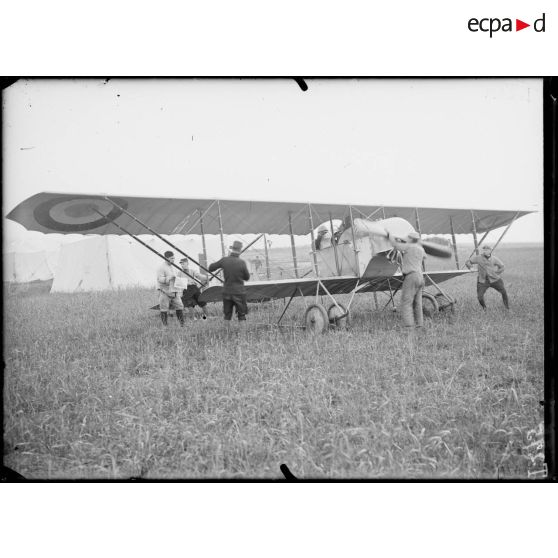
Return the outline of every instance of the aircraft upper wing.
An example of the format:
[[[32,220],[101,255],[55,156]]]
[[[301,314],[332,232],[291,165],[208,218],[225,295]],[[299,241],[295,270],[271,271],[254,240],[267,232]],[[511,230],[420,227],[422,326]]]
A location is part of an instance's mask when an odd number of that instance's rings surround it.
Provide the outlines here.
[[[349,294],[357,285],[360,279],[350,276],[341,277],[288,279],[272,281],[255,281],[246,283],[247,301],[258,301],[282,298],[289,298],[293,296],[312,296],[316,294],[325,295],[326,293],[318,282],[320,281],[331,294]],[[394,290],[400,286],[404,278],[400,272],[392,276],[376,277],[370,280],[363,280],[359,286],[358,292],[388,291],[390,288]],[[448,271],[435,271],[427,272],[425,279],[426,286],[432,285],[432,281],[439,283],[473,272],[468,270],[450,270]],[[222,300],[222,286],[213,286],[206,289],[200,296],[200,300],[207,302],[217,302]]]
[[[202,199],[151,198],[128,196],[107,196],[121,208],[110,203],[103,195],[79,195],[48,193],[39,193],[20,203],[6,216],[29,229],[46,233],[125,234],[111,222],[118,224],[133,234],[150,234],[147,230],[123,211],[127,211],[160,234],[200,234],[202,219],[204,234],[219,234],[221,227],[224,234],[247,234],[252,233],[289,234],[289,216],[293,233],[297,235],[309,234],[309,213],[310,209],[315,226],[332,218],[341,218],[349,214],[349,204],[338,204]],[[353,216],[373,219],[401,217],[413,224],[419,219],[421,233],[426,234],[449,234],[453,230],[456,234],[473,232],[473,214],[477,232],[481,233],[507,225],[515,219],[531,211],[472,210],[466,209],[352,205]]]

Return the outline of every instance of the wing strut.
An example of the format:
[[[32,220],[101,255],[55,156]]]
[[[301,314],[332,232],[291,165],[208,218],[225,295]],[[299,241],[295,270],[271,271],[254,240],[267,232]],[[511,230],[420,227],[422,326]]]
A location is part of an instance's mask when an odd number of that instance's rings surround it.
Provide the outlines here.
[[[472,224],[472,231],[475,249],[474,250],[477,256],[479,253],[478,247],[477,234],[476,225],[474,212],[471,209],[470,214],[471,212]]]
[[[263,236],[264,240],[264,245],[266,264],[266,272],[267,278],[269,281],[271,277],[270,268],[267,238],[264,232]]]
[[[279,325],[282,319],[291,303],[293,299],[296,294],[297,290],[297,288],[295,288],[289,300],[277,322],[277,325]]]
[[[374,215],[379,211],[383,211],[381,212],[384,213],[384,209],[383,206],[377,208],[372,212],[368,215],[367,215],[357,208],[354,209],[361,215],[363,219],[367,220],[371,220]]]
[[[190,228],[182,234],[186,235],[191,233],[191,231],[195,228],[198,223],[198,220],[200,221],[203,220],[203,217],[206,216],[216,202],[216,200],[215,200],[211,202],[211,203],[202,213],[201,209],[197,209],[200,215],[199,219],[194,222]]]
[[[394,292],[392,288],[390,280],[388,278],[388,285],[390,293],[390,298],[382,309],[382,311],[383,311],[391,301],[392,304],[395,311],[396,308],[394,298],[394,297],[397,293],[401,287],[402,283],[399,284],[395,290]]]
[[[329,216],[331,235],[331,243],[334,249],[335,263],[336,265],[337,275],[341,275],[338,257],[337,246],[337,242],[334,242],[334,231],[332,218],[332,214],[333,213],[329,212]]]
[[[322,287],[326,294],[333,302],[336,307],[342,312],[344,310],[338,303],[325,286],[322,282],[322,281],[318,279],[318,285]],[[347,313],[343,315],[339,317],[346,317]]]
[[[298,278],[299,276],[297,262],[295,243],[294,238],[292,224],[292,216],[290,211],[289,210],[288,217],[288,221],[290,236],[291,247],[294,267],[295,277]]]
[[[453,301],[454,303],[454,299],[453,299],[445,292],[439,287],[437,283],[434,282],[430,276],[427,273],[423,274],[427,277],[430,282],[438,291],[441,294],[445,297],[447,301],[451,303]]]
[[[483,242],[487,236],[490,231],[486,231],[484,235],[482,237],[480,242],[476,243],[476,247],[475,248],[467,260],[471,258],[473,255],[474,254],[478,255],[478,246],[482,245]],[[475,237],[475,242],[476,240],[476,235]],[[464,267],[466,267],[465,264]]]
[[[201,209],[198,209],[199,215],[200,231],[201,233],[203,252],[205,262],[204,262],[207,266],[208,262],[208,258],[204,231],[203,224],[203,214]]]
[[[509,229],[513,223],[518,217],[519,216],[519,212],[517,212],[504,231],[494,246],[491,251],[491,253],[494,251]]]
[[[223,282],[221,278],[217,276],[204,267],[198,262],[169,241],[157,233],[147,225],[138,219],[124,208],[112,200],[107,196],[103,197],[114,206],[121,210],[132,219],[144,227],[157,237],[176,250],[190,261],[194,262],[197,265],[204,271],[213,277]],[[136,238],[140,243],[145,244],[127,231],[112,221],[117,227],[134,238]],[[95,211],[101,215],[101,212]],[[198,283],[203,284],[199,280]],[[176,267],[180,269],[177,265]]]
[[[92,207],[93,211],[94,211],[121,230],[142,245],[174,267],[198,283],[203,286],[204,282],[200,281],[195,277],[184,271],[181,267],[174,263],[170,261],[164,256],[134,235],[113,221],[108,220],[107,217],[100,212],[94,207]]]
[[[312,246],[312,252],[314,265],[316,276],[319,276],[317,257],[315,251],[315,246],[314,227],[312,215],[312,208],[310,204],[308,204],[308,211],[310,230]]]
[[[356,273],[359,277],[361,275],[359,257],[359,250],[358,250],[355,236],[354,227],[353,210],[352,206],[349,206],[349,212],[351,229],[353,245],[353,249],[355,258],[356,268]]]
[[[416,228],[419,235],[422,239],[422,236],[419,217],[418,208],[415,207],[415,214]],[[426,271],[425,259],[423,259],[422,264],[423,273],[425,271]]]
[[[225,248],[223,231],[222,220],[220,204],[219,200],[217,201],[218,215],[219,231],[222,249],[222,256],[225,257],[226,253]]]
[[[359,289],[360,278],[359,278],[351,294],[351,297],[347,306],[347,312],[348,312],[352,303],[354,297],[356,293]],[[374,294],[376,294],[375,291]]]
[[[453,224],[453,219],[450,215],[450,227],[453,246],[456,265],[456,269],[460,270],[459,269],[459,261],[458,257],[456,239]]]

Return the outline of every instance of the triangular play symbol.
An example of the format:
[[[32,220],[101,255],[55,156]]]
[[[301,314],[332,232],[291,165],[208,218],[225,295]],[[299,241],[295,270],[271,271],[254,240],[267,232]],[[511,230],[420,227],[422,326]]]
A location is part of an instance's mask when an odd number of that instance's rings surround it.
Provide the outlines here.
[[[531,25],[522,21],[523,20],[516,19],[516,31],[519,31],[526,28],[530,26]]]

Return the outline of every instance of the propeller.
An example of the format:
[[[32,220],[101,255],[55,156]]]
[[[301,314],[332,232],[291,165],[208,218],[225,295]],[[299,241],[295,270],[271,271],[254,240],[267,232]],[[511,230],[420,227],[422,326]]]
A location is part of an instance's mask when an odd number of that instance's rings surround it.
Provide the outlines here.
[[[431,241],[419,240],[418,242],[429,256],[432,256],[447,259],[453,257],[453,252],[451,248]],[[370,223],[366,225],[369,233],[385,238],[389,238],[389,234],[383,226],[375,223]]]

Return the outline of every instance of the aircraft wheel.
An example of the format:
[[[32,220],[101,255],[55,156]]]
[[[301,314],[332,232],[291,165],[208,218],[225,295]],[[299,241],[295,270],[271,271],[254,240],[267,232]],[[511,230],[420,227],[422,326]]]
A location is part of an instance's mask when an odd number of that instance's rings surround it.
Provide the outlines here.
[[[439,311],[439,306],[436,298],[431,294],[423,291],[422,296],[423,313],[424,317],[431,318]]]
[[[349,325],[349,317],[348,313],[343,305],[339,304],[338,307],[336,304],[332,304],[328,310],[328,315],[329,323],[334,326],[338,329],[346,329]],[[340,316],[344,316],[340,318]]]
[[[446,296],[441,293],[435,294],[435,297],[440,311],[455,313],[455,305],[456,301],[452,297],[446,298]]]
[[[304,319],[304,323],[306,330],[314,334],[321,334],[327,330],[329,323],[328,315],[324,306],[320,304],[313,304],[308,307],[305,313]]]

